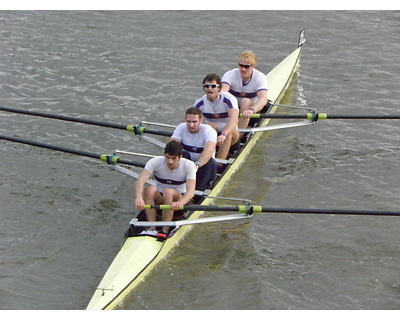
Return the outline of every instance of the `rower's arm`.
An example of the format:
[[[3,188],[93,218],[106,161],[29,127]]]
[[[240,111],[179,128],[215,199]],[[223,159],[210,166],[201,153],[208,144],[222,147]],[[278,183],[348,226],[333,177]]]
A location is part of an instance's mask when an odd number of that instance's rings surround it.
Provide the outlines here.
[[[239,111],[238,109],[233,109],[233,108],[228,111],[229,116],[229,120],[222,132],[224,135],[228,136],[237,126],[238,125]]]
[[[258,98],[256,102],[252,107],[254,109],[254,113],[256,113],[263,109],[263,107],[267,104],[268,100],[268,95],[266,90],[261,90],[257,92],[257,98]]]
[[[216,143],[213,141],[207,141],[204,146],[203,150],[199,157],[197,161],[200,162],[200,166],[205,165],[209,161],[212,156],[214,152],[216,147]]]
[[[195,194],[195,190],[196,180],[194,179],[187,179],[186,182],[186,191],[185,193],[179,201],[185,204],[186,204],[193,198]]]
[[[222,83],[221,93],[222,92],[229,92],[230,87],[231,86],[226,83]]]
[[[140,174],[135,183],[135,199],[136,197],[135,204],[136,208],[140,210],[143,210],[142,206],[144,206],[143,193],[144,185],[149,178],[150,178],[152,173],[148,170],[147,169],[143,169],[143,170]]]

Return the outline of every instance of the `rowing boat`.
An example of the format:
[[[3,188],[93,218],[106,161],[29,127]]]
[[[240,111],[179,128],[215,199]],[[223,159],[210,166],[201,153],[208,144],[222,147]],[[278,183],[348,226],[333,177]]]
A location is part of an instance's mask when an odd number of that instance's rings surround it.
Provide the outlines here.
[[[182,239],[193,226],[189,221],[195,222],[205,213],[201,210],[187,211],[185,217],[188,224],[178,224],[171,232],[171,236],[161,243],[155,237],[148,235],[138,235],[139,227],[135,227],[137,232],[128,236],[102,279],[88,305],[86,309],[112,309],[118,306],[130,291],[138,285],[154,268],[160,261],[168,255],[171,251]],[[217,177],[210,188],[202,197],[199,203],[203,205],[211,205],[220,194],[224,188],[249,155],[263,131],[274,127],[269,124],[270,119],[258,119],[250,129],[246,131],[246,138],[240,149],[233,155],[223,173]],[[304,30],[301,31],[297,48],[271,71],[266,75],[269,87],[268,95],[271,105],[268,111],[272,113],[276,112],[277,104],[281,101],[292,79],[298,68],[304,39]],[[311,121],[303,121],[300,125],[307,125]],[[281,128],[277,124],[275,128]],[[297,121],[295,126],[299,125]]]

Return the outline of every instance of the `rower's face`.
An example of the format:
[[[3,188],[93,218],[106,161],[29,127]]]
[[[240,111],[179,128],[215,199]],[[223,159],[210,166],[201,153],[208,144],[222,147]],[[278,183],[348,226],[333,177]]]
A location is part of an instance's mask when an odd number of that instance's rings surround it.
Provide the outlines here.
[[[240,60],[238,63],[238,68],[239,66],[240,73],[243,79],[248,79],[251,75],[253,71],[254,68],[255,67],[244,60]]]
[[[209,101],[210,100],[212,102],[216,100],[218,98],[220,90],[219,85],[218,85],[216,80],[211,80],[213,81],[209,81],[203,84],[203,89]]]
[[[187,127],[190,133],[196,133],[200,130],[200,126],[202,122],[203,121],[199,119],[199,115],[197,114],[187,114],[185,120]]]
[[[178,168],[180,160],[183,157],[181,156],[173,156],[168,153],[167,153],[163,156],[165,156],[166,163],[168,167],[170,170],[174,170]]]

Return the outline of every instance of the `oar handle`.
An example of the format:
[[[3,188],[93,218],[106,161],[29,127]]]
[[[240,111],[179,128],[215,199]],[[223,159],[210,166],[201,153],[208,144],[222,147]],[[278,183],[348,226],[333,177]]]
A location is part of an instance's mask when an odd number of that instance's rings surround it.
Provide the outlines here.
[[[254,113],[250,115],[250,118],[258,119],[261,118],[280,119],[306,119],[310,118],[310,120],[312,119],[314,115],[313,113],[301,114],[285,114],[267,113]],[[239,117],[242,118],[245,116],[243,114],[239,114]]]
[[[184,205],[180,206],[178,210],[203,211],[222,211],[220,212],[227,211],[245,213],[255,213],[262,212],[262,207],[260,206],[243,205],[235,206],[223,206],[203,205]],[[145,209],[171,210],[172,210],[172,205],[145,205]]]

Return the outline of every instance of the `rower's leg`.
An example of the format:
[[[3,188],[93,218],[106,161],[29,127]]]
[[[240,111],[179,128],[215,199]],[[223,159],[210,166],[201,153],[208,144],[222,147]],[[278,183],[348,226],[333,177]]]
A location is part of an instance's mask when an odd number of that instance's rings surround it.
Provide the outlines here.
[[[163,198],[155,186],[147,186],[144,192],[144,200],[147,205],[154,205],[163,203]],[[155,209],[145,209],[147,221],[152,222],[157,220],[157,214]],[[154,227],[150,227],[150,229],[155,230],[156,228]]]
[[[219,146],[218,150],[217,155],[216,157],[220,159],[226,159],[231,145],[232,139],[232,134],[229,134],[224,141],[221,146]]]
[[[227,159],[229,152],[232,146],[238,142],[239,138],[239,131],[236,129],[230,133],[224,141],[222,145],[218,148],[217,157],[217,158],[222,159]]]
[[[196,175],[196,190],[198,190],[202,191],[206,190],[209,183],[214,180],[214,179],[216,175],[216,162],[214,158],[210,158],[210,160],[204,165],[199,168]]]
[[[242,98],[240,104],[240,113],[242,113],[245,111],[250,109],[253,105],[253,100],[249,98]],[[250,118],[239,118],[238,125],[239,128],[247,128],[250,120]],[[240,133],[241,137],[245,134],[244,133]]]
[[[163,191],[163,204],[169,205],[179,200],[182,196],[179,192],[174,189],[169,188],[165,188]],[[162,220],[165,221],[172,221],[173,217],[173,210],[162,210]],[[164,226],[162,229],[164,232],[168,234],[170,229],[168,226]]]

